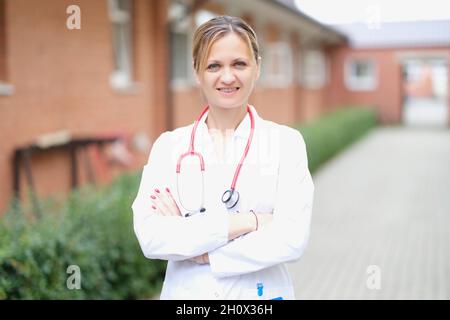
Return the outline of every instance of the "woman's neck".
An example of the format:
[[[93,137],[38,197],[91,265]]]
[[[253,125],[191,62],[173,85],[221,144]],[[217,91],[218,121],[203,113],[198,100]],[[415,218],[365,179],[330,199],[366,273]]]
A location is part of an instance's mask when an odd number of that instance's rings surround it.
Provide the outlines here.
[[[215,107],[210,107],[208,113],[206,121],[209,131],[213,131],[222,133],[224,137],[234,132],[238,126],[242,121],[245,117],[247,112],[247,105],[236,108],[230,109]]]

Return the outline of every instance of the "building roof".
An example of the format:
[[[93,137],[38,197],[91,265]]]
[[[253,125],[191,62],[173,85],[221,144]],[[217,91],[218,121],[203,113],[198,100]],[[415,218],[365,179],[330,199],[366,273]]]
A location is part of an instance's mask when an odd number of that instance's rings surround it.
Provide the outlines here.
[[[376,48],[399,47],[419,47],[442,46],[450,46],[450,20],[440,20],[436,21],[393,22],[384,22],[379,24],[353,23],[349,24],[329,25],[347,36],[352,47],[363,48]]]
[[[311,25],[323,31],[336,37],[340,41],[345,42],[349,41],[345,34],[334,28],[326,25],[316,20],[310,16],[304,13],[298,9],[293,0],[266,0],[269,2],[276,4],[285,9],[297,15],[302,19]]]

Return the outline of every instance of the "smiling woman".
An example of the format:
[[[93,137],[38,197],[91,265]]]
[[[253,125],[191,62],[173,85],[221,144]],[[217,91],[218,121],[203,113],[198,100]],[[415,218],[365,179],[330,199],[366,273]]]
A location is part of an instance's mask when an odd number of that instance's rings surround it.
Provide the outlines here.
[[[229,17],[228,21],[224,17],[213,19],[199,27],[194,34],[193,45],[193,66],[195,70],[197,82],[201,88],[205,99],[208,103],[210,115],[206,120],[209,128],[219,130],[226,134],[226,130],[233,130],[246,113],[246,109],[241,107],[246,105],[249,97],[260,74],[260,63],[259,48],[256,35],[250,27],[241,20]],[[221,117],[221,121],[215,120]]]
[[[162,294],[161,299],[294,299],[293,285],[284,263],[301,257],[308,241],[314,187],[308,167],[306,150],[303,138],[298,131],[261,118],[248,100],[260,73],[261,58],[255,33],[247,23],[237,17],[221,16],[207,21],[196,30],[193,41],[193,61],[197,82],[206,102],[205,108],[193,124],[162,134],[155,142],[143,172],[138,194],[132,206],[134,214],[134,230],[146,258],[169,260]],[[269,150],[270,157],[262,156],[260,150]],[[193,173],[200,173],[200,179],[193,179]]]

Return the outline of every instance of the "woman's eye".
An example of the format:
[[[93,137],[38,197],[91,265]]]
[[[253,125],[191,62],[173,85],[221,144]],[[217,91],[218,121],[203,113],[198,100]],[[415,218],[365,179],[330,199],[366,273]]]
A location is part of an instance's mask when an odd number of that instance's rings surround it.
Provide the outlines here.
[[[219,69],[220,66],[217,64],[210,64],[209,66],[208,64],[207,70],[211,71],[215,71]]]
[[[236,62],[235,65],[238,67],[244,67],[248,65],[244,62],[242,61],[241,61],[240,62]]]

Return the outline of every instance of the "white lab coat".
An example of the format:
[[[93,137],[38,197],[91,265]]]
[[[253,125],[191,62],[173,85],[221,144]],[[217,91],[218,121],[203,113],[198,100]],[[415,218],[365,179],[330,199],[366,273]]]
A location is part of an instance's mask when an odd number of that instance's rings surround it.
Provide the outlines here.
[[[236,187],[240,194],[239,211],[271,212],[274,216],[273,221],[259,230],[242,236],[232,241],[228,241],[228,213],[221,199],[223,192],[230,188],[236,167],[244,151],[250,130],[250,121],[248,113],[234,132],[224,161],[219,160],[205,122],[206,114],[198,125],[195,141],[195,150],[201,152],[205,161],[205,212],[189,217],[160,216],[152,213],[150,196],[155,188],[163,191],[168,186],[182,212],[176,189],[176,162],[180,154],[188,150],[193,124],[162,134],[154,143],[147,164],[144,168],[138,194],[132,205],[134,216],[134,229],[144,255],[148,258],[168,260],[166,275],[160,299],[271,299],[275,298],[294,299],[293,284],[284,263],[298,259],[303,253],[308,242],[313,201],[314,186],[307,164],[307,155],[304,140],[297,130],[259,118],[255,108],[251,106],[255,119],[255,129],[252,144],[239,176]],[[181,185],[189,188],[181,188],[183,203],[188,208],[184,199],[198,199],[202,188],[198,178],[193,176],[184,179]],[[184,160],[181,167],[182,174],[194,173],[198,175],[200,171],[198,164],[190,164],[188,160]],[[209,251],[210,264],[201,265],[186,260]],[[263,286],[262,290],[257,288],[258,284]]]

